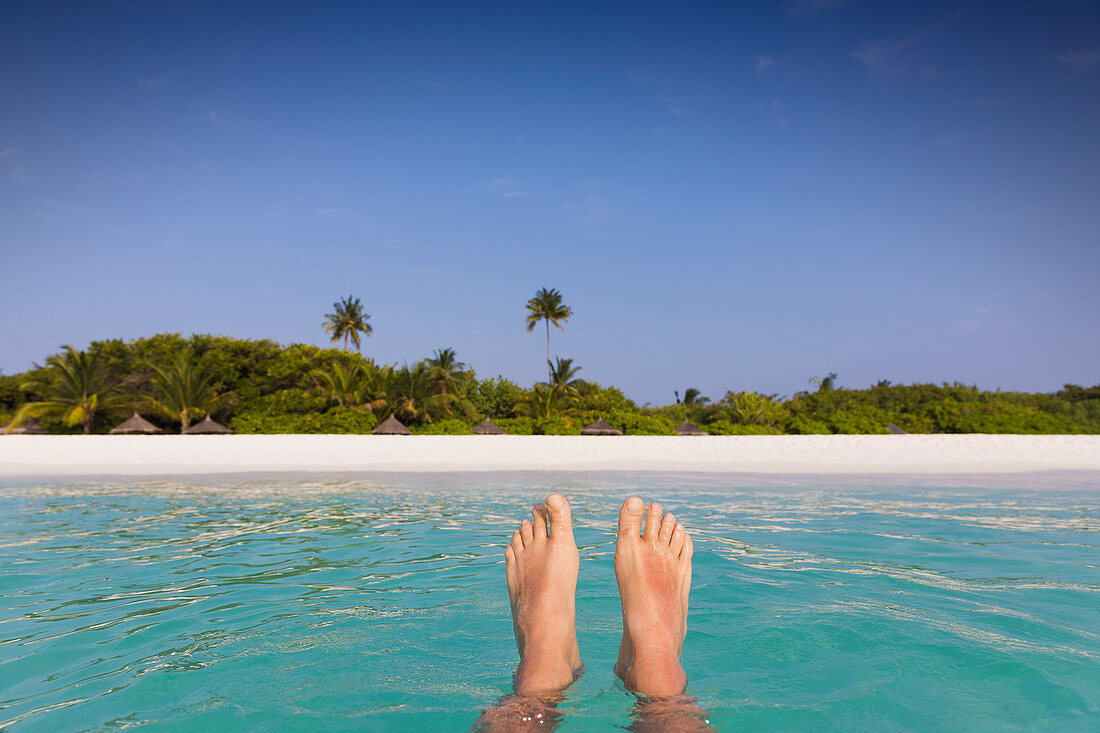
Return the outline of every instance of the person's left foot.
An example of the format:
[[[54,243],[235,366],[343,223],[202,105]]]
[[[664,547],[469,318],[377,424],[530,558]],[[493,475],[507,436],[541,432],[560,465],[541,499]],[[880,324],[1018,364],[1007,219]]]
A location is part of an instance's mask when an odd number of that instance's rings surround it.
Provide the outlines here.
[[[575,630],[575,593],[579,564],[579,555],[572,531],[570,506],[563,496],[551,494],[545,504],[533,506],[532,521],[524,519],[505,552],[507,584],[511,605],[514,630],[520,659],[513,686],[517,695],[559,690],[569,685],[583,670]]]

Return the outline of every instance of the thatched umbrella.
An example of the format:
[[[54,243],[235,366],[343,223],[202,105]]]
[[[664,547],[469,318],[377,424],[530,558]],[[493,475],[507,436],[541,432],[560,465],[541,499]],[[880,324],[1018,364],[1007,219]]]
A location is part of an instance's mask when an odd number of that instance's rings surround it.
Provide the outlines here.
[[[689,421],[685,421],[674,429],[676,433],[681,436],[705,436],[709,434]]]
[[[483,422],[472,428],[472,433],[479,435],[505,435],[509,434],[490,419],[486,418]]]
[[[622,436],[623,432],[615,428],[601,418],[595,422],[579,430],[581,435],[613,435]]]
[[[378,435],[412,435],[411,431],[395,417],[391,415],[373,429],[371,434]]]
[[[891,422],[887,425],[887,429],[890,433],[895,434],[908,434],[907,432]]]
[[[204,420],[197,424],[189,427],[182,433],[192,435],[215,435],[232,434],[232,430],[216,422],[207,414]]]
[[[11,427],[11,422],[0,430],[0,434],[15,435],[21,434],[26,435],[42,435],[47,434],[46,429],[41,426],[37,421],[32,418],[27,418],[15,427]]]
[[[109,431],[109,434],[151,434],[163,432],[162,429],[154,425],[143,418],[135,411],[132,417]]]

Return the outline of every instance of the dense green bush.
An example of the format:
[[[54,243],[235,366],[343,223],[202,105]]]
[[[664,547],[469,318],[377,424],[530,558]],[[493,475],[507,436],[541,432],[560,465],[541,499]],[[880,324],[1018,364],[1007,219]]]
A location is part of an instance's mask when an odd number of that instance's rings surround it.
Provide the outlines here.
[[[493,419],[508,417],[514,414],[516,404],[522,396],[523,391],[517,384],[499,376],[493,379],[481,380],[476,380],[474,385],[468,392],[467,398],[477,412]]]
[[[457,419],[446,419],[412,426],[410,428],[414,434],[423,435],[472,435],[471,426],[465,421]]]
[[[779,433],[775,428],[765,425],[752,424],[750,425],[732,423],[726,420],[718,420],[703,426],[703,429],[711,435],[775,435]]]
[[[530,435],[534,434],[535,424],[533,419],[524,417],[518,418],[502,418],[498,419],[494,418],[494,422],[509,434],[514,435]]]
[[[377,424],[377,418],[370,412],[348,407],[334,407],[322,413],[300,414],[296,413],[274,414],[259,412],[239,414],[231,420],[229,427],[239,434],[262,433],[358,434],[368,434]]]

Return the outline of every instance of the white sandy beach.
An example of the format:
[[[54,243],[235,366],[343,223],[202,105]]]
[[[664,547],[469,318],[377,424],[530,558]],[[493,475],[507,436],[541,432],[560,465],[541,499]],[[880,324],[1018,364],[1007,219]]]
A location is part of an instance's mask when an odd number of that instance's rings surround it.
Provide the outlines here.
[[[205,436],[76,436],[0,436],[0,479],[96,476],[156,476],[270,472],[495,471],[679,471],[717,473],[849,474],[995,474],[1052,471],[1100,471],[1100,436],[939,435],[713,436],[707,437],[443,436],[273,435]]]

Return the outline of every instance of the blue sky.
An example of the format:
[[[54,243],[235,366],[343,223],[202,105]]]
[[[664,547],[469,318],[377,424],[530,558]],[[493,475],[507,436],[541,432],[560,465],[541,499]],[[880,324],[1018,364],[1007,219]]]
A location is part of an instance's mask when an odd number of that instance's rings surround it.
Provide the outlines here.
[[[1066,383],[1100,383],[1100,3],[875,3],[868,0],[794,0],[763,3],[434,4],[392,3],[253,6],[212,3],[5,3],[0,27],[0,257],[5,314],[0,321],[0,371],[18,373],[69,343],[81,348],[94,339],[198,332],[323,344],[322,319],[340,295],[361,297],[375,330],[363,352],[384,363],[412,361],[448,345],[480,373],[529,384],[545,373],[543,334],[524,331],[524,303],[540,287],[557,287],[576,313],[551,348],[582,366],[580,376],[620,387],[638,402],[666,403],[689,385],[716,399],[727,389],[791,394],[831,370],[844,386],[957,380],[987,388],[1051,391]]]

